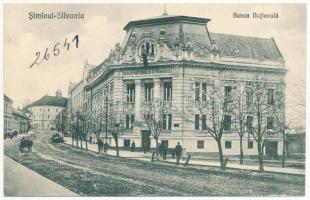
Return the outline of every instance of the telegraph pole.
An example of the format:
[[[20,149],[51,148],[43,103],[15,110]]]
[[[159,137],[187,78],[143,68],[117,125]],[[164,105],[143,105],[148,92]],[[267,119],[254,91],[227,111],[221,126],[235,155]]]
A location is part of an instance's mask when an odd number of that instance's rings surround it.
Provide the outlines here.
[[[107,125],[108,121],[107,116],[108,118],[108,96],[106,96],[105,107],[106,107],[105,112],[105,127],[106,131],[105,140],[107,144],[107,139],[108,135],[107,137],[108,133],[108,129]]]

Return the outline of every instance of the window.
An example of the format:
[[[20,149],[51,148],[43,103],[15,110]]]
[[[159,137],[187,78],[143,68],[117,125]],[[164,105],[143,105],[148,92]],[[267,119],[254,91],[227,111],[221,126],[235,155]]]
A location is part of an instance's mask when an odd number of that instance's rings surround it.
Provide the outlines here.
[[[207,129],[206,122],[206,116],[204,113],[202,116],[202,130],[206,130]]]
[[[133,84],[127,84],[127,102],[135,102],[135,85]]]
[[[204,149],[204,140],[197,140],[197,149]]]
[[[267,117],[267,129],[273,129],[273,121],[274,121],[273,117]]]
[[[232,142],[230,141],[225,141],[225,149],[231,149],[232,147]]]
[[[248,141],[248,149],[253,149],[253,141]]]
[[[206,101],[207,99],[207,84],[206,83],[202,83],[202,101]]]
[[[172,99],[172,83],[170,82],[165,82],[164,85],[164,101],[171,101]]]
[[[195,94],[195,101],[199,101],[200,99],[200,83],[199,82],[195,82],[195,86],[194,90]]]
[[[58,112],[58,109],[56,109],[56,112]]]
[[[195,130],[199,130],[199,114],[195,114]]]
[[[170,114],[163,114],[163,130],[171,130],[172,115]]]
[[[232,89],[232,87],[230,86],[225,86],[224,89],[225,95],[224,93],[226,99],[227,98],[230,96]]]
[[[151,114],[144,114],[144,119],[147,120],[152,120],[153,119],[153,115]]]
[[[268,89],[267,94],[267,104],[271,105],[274,104],[274,89]]]
[[[146,83],[145,86],[145,102],[152,101],[153,97],[153,83]]]
[[[134,115],[128,115],[127,113],[126,118],[126,128],[125,126],[126,130],[132,130],[133,129],[134,119]]]
[[[48,114],[47,119],[49,119],[49,115]]]
[[[168,140],[161,140],[161,144],[164,146],[169,147],[168,144],[169,146]]]
[[[145,49],[146,53],[151,56],[154,56],[155,54],[155,45],[149,42],[146,42],[142,44],[141,47],[141,57],[143,53],[143,49]]]
[[[124,139],[124,146],[125,148],[129,148],[130,146],[130,139]]]
[[[248,134],[251,134],[253,130],[253,116],[247,116],[247,128]]]
[[[246,91],[246,105],[248,106],[252,105],[253,101],[253,89],[251,88],[247,88]]]
[[[230,131],[231,129],[231,116],[225,115],[224,118],[223,127],[224,131]]]

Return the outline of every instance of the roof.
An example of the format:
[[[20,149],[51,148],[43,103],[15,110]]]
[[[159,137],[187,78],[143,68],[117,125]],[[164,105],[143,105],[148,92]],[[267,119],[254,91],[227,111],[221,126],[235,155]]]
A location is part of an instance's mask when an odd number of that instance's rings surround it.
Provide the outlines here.
[[[162,23],[166,23],[185,22],[202,24],[206,24],[211,19],[195,17],[178,15],[163,15],[156,17],[143,19],[139,20],[131,21],[123,28],[124,30],[128,31],[130,27],[140,25],[148,25]]]
[[[9,97],[4,94],[4,100],[8,101],[12,103],[13,103],[13,100],[9,98]]]
[[[21,111],[17,109],[13,108],[13,110],[12,114],[14,115],[18,115],[20,117],[28,119],[28,117]]]
[[[28,109],[28,107],[39,106],[52,106],[65,107],[67,103],[67,98],[63,97],[50,96],[46,95],[44,96],[38,100],[34,102],[27,106]]]
[[[260,58],[266,60],[276,60],[283,59],[282,55],[277,46],[273,38],[262,38],[234,35],[219,33],[210,33],[211,39],[214,39],[222,57],[228,56],[248,58]]]

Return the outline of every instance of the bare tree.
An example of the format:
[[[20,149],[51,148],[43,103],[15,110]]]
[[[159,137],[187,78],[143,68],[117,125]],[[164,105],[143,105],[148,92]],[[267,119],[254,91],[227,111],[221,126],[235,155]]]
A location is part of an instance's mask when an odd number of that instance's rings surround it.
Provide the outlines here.
[[[153,99],[153,101],[144,102],[142,106],[141,112],[145,123],[148,128],[150,129],[151,133],[151,134],[155,140],[156,144],[156,157],[158,157],[159,147],[159,140],[161,132],[163,128],[163,114],[164,116],[166,110],[165,106],[165,102],[161,100],[163,99],[158,98],[157,99]]]
[[[191,122],[195,124],[195,129],[201,131],[198,131],[202,134],[210,135],[216,141],[218,148],[220,165],[221,169],[225,169],[225,163],[222,148],[222,138],[224,131],[230,131],[231,116],[233,107],[233,104],[231,94],[233,87],[230,82],[225,81],[217,79],[211,79],[204,83],[206,88],[202,88],[205,92],[204,91],[198,95],[194,87],[195,95],[188,95],[188,104],[184,106],[186,106],[186,113],[183,114],[183,117],[185,117],[186,121]],[[202,126],[200,127],[200,121]],[[230,85],[226,87],[226,85]],[[195,118],[193,121],[193,117]]]
[[[119,146],[118,141],[119,137],[124,129],[125,119],[125,111],[126,103],[120,100],[110,98],[109,100],[108,98],[108,107],[109,111],[107,117],[107,127],[108,131],[112,136],[115,142],[116,154],[117,157],[119,157]]]
[[[232,100],[233,104],[232,111],[234,120],[232,124],[232,125],[239,136],[240,152],[239,158],[240,162],[240,164],[243,164],[243,159],[244,155],[243,150],[243,139],[245,134],[247,130],[247,114],[248,116],[247,110],[247,106],[252,104],[251,97],[252,99],[253,92],[251,88],[246,87],[245,83],[243,82],[236,82],[237,87],[233,90],[232,95]]]
[[[260,172],[264,172],[264,163],[263,159],[264,153],[264,148],[271,136],[275,136],[277,134],[276,127],[280,125],[275,123],[278,121],[274,119],[278,116],[284,117],[283,113],[284,108],[283,99],[281,98],[275,98],[275,94],[279,94],[283,91],[280,89],[281,83],[273,83],[266,80],[258,78],[248,83],[248,87],[251,87],[253,90],[253,103],[249,110],[249,114],[252,114],[253,118],[253,122],[251,133],[256,141],[258,150],[259,170]]]
[[[64,132],[66,131],[67,123],[67,114],[65,110],[63,110],[57,114],[55,122],[56,128],[59,133],[60,131],[63,139],[64,136]]]

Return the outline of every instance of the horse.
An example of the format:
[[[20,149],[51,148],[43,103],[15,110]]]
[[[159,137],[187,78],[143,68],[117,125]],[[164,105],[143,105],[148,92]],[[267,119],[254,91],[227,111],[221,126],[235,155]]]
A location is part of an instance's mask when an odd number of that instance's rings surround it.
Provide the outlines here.
[[[19,148],[21,152],[32,152],[33,141],[30,139],[25,139],[23,137],[20,143],[20,147]]]

